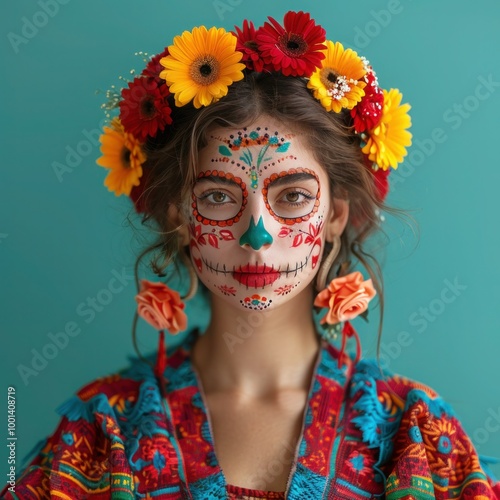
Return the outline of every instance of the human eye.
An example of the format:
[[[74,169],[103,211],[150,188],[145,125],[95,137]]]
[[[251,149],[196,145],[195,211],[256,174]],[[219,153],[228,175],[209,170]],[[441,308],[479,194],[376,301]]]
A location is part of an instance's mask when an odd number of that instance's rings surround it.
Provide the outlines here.
[[[213,208],[221,207],[225,205],[235,203],[235,202],[228,193],[220,190],[212,190],[203,193],[197,197],[204,205],[208,207]]]
[[[277,204],[291,208],[298,208],[303,207],[310,203],[313,199],[314,201],[316,197],[306,190],[295,188],[290,188],[281,193],[277,198],[276,201]]]
[[[194,208],[198,215],[208,220],[217,221],[229,220],[237,216],[243,204],[243,193],[240,187],[230,187],[226,188],[218,186],[197,186],[193,193],[194,201]]]
[[[287,219],[293,223],[310,214],[317,210],[319,203],[320,189],[319,180],[316,174],[310,170],[304,169],[297,170],[293,169],[288,172],[274,173],[268,178],[264,180],[264,187],[262,191],[266,205],[271,214],[278,220],[282,221]]]

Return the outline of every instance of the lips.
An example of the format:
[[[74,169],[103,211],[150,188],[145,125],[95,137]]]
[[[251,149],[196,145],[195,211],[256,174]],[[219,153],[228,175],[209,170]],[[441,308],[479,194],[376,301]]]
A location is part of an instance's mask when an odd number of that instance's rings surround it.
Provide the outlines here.
[[[245,286],[258,288],[273,284],[280,276],[280,272],[277,271],[272,267],[265,265],[260,266],[256,265],[247,264],[236,269],[232,274],[234,279]]]

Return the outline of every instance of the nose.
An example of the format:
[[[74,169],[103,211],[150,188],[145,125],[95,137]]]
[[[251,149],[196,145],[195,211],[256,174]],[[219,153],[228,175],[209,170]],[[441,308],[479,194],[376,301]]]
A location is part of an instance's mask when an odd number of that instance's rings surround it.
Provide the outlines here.
[[[250,220],[249,226],[243,235],[240,237],[239,244],[244,247],[248,245],[254,250],[258,250],[264,246],[269,246],[273,241],[271,234],[265,229],[262,216],[261,215],[256,225],[255,223],[253,215]]]

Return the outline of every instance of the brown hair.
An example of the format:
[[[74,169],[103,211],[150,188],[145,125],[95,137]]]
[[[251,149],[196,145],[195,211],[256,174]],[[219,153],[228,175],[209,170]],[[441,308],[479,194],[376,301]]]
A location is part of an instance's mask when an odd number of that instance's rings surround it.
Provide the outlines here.
[[[380,212],[384,210],[394,214],[399,212],[386,206],[376,197],[373,176],[366,167],[361,149],[359,136],[354,133],[350,112],[346,110],[340,113],[327,112],[306,87],[306,80],[296,77],[285,77],[280,74],[250,73],[244,79],[231,85],[227,95],[209,106],[196,110],[191,104],[178,108],[172,104],[173,124],[167,132],[146,144],[147,161],[144,165],[146,176],[146,186],[142,196],[146,214],[142,219],[143,225],[151,221],[158,231],[157,240],[139,255],[136,262],[136,283],[139,263],[146,254],[154,254],[149,263],[156,274],[162,275],[168,265],[180,263],[178,258],[185,259],[187,254],[179,247],[178,229],[169,215],[169,207],[173,206],[183,213],[195,178],[198,151],[207,143],[208,132],[216,126],[242,128],[249,125],[262,115],[268,115],[283,123],[292,130],[297,127],[319,163],[323,166],[329,177],[332,196],[349,200],[349,220],[341,238],[342,247],[336,262],[349,262],[339,271],[344,274],[351,270],[356,260],[364,266],[372,279],[378,295],[380,308],[378,351],[383,322],[384,301],[382,276],[378,261],[365,249],[368,236],[380,229]],[[339,272],[338,266],[333,266],[328,280]],[[330,248],[327,244],[324,255],[328,255]]]

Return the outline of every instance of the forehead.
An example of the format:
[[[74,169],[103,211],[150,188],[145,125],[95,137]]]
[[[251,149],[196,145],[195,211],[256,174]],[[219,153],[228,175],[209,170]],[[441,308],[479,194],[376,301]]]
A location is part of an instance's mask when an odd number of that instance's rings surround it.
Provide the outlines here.
[[[315,157],[309,146],[305,136],[297,128],[293,129],[271,118],[264,117],[245,127],[217,127],[209,131],[207,135],[207,144],[199,152],[197,171],[203,172],[209,169],[249,175],[253,174],[266,177],[273,173],[301,167],[315,171],[321,180],[327,180],[326,173]]]

